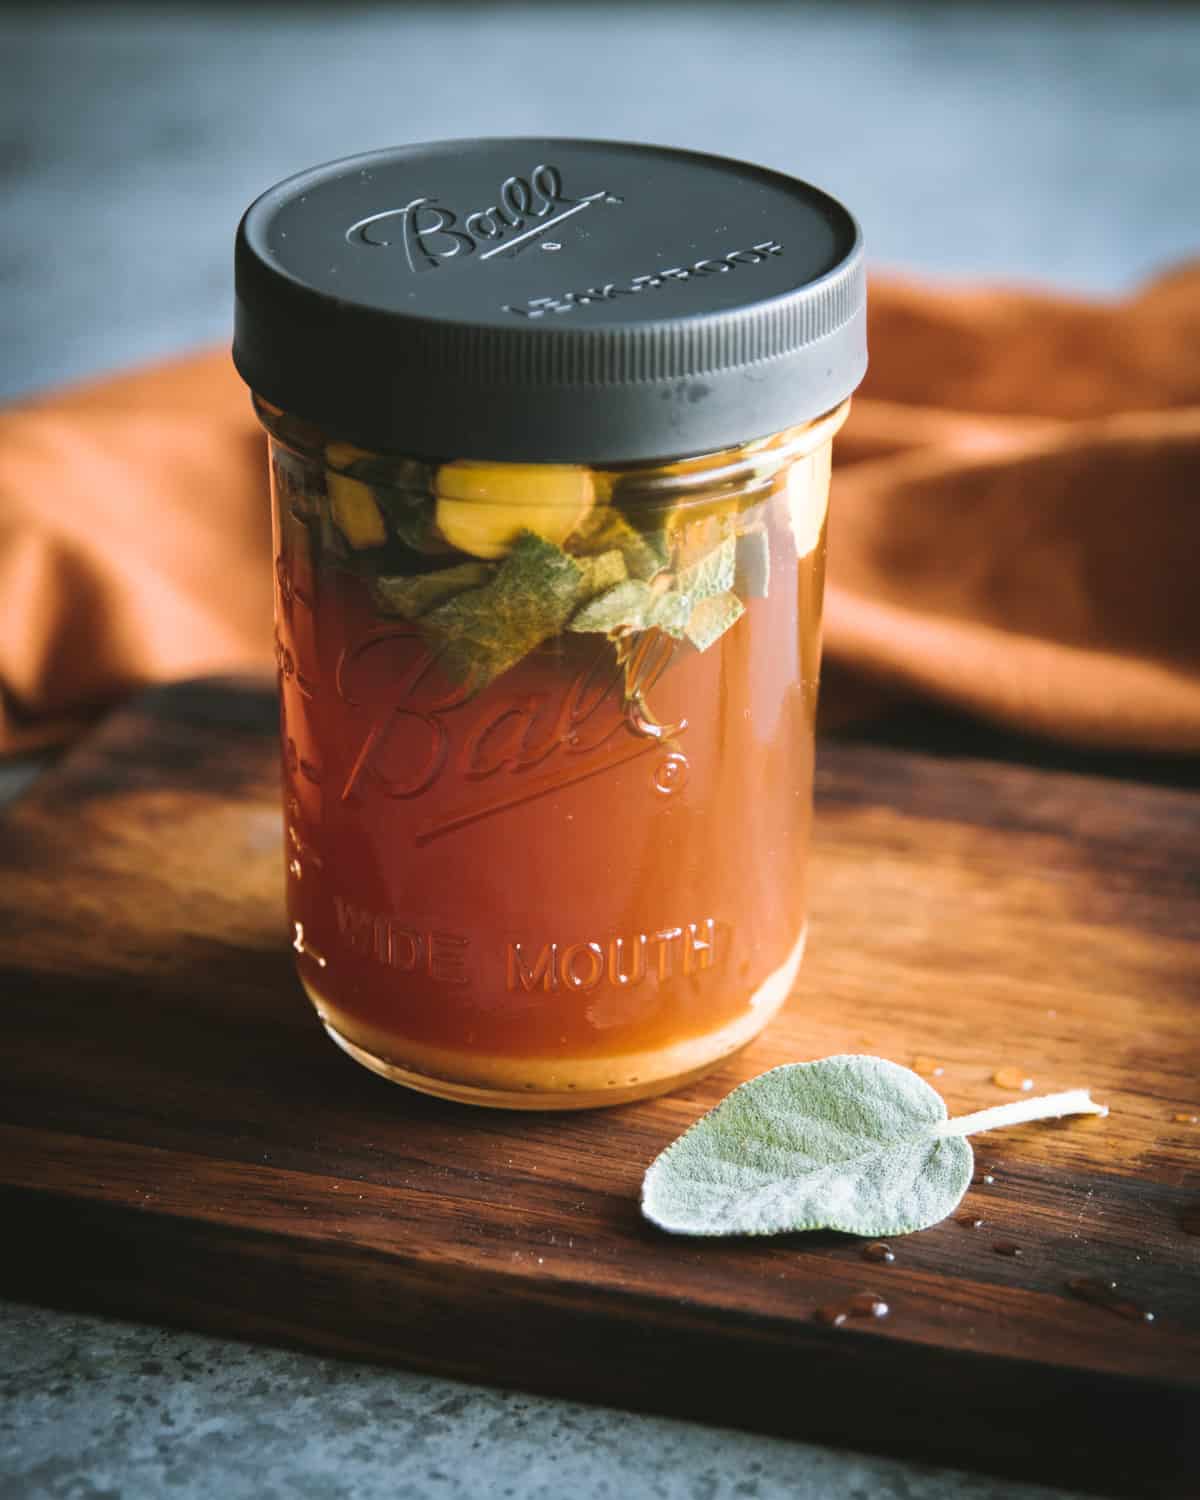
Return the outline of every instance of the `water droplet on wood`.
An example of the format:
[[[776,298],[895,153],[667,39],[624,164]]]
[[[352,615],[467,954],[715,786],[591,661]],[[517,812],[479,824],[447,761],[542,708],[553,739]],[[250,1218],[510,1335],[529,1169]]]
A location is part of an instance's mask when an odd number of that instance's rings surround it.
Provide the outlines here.
[[[1120,1295],[1115,1281],[1089,1277],[1076,1277],[1068,1281],[1067,1285],[1072,1294],[1094,1305],[1100,1306],[1129,1321],[1154,1322],[1155,1314]]]
[[[992,1076],[992,1082],[997,1086],[1005,1089],[1026,1092],[1032,1091],[1034,1084],[1033,1079],[1026,1076],[1022,1070],[1014,1067],[1003,1067],[995,1071]]]
[[[931,1057],[921,1055],[914,1058],[912,1065],[912,1069],[921,1076],[929,1078],[942,1076],[945,1071],[944,1066]]]
[[[1193,1125],[1200,1123],[1200,1117],[1195,1114],[1184,1112],[1175,1112],[1172,1117],[1173,1123]]]
[[[957,1222],[964,1227],[972,1229],[978,1229],[983,1227],[984,1222],[983,1218],[970,1213],[965,1213],[957,1217]]]
[[[819,1321],[835,1327],[843,1326],[850,1317],[872,1317],[878,1319],[888,1316],[890,1310],[886,1301],[874,1293],[863,1292],[853,1295],[844,1303],[827,1305],[818,1309],[816,1316]]]
[[[977,1183],[989,1186],[995,1184],[995,1178],[993,1174],[989,1173],[983,1173],[976,1179]]]
[[[1010,1241],[999,1241],[993,1244],[993,1251],[998,1254],[1009,1257],[1020,1257],[1023,1253],[1023,1248],[1017,1243]]]
[[[880,1241],[867,1244],[862,1251],[863,1257],[869,1261],[876,1263],[891,1263],[895,1261],[895,1253],[887,1243]]]
[[[875,1294],[867,1292],[863,1292],[854,1295],[849,1302],[850,1311],[857,1316],[869,1316],[881,1319],[889,1314],[889,1306],[884,1299]]]

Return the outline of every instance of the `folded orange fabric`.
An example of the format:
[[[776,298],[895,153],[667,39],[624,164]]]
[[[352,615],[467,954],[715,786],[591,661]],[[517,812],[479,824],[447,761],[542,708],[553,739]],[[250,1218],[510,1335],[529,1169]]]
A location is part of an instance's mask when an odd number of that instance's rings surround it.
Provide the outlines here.
[[[871,282],[871,370],[836,446],[826,641],[830,678],[823,713],[840,718],[904,697],[942,701],[1003,724],[1075,744],[1184,752],[1200,747],[1200,290],[1200,262],[1165,276],[1124,302],[1095,302],[1023,291],[942,289],[880,276]],[[216,351],[29,401],[0,413],[0,750],[64,739],[102,707],[146,681],[270,665],[269,534],[263,440],[226,352]]]

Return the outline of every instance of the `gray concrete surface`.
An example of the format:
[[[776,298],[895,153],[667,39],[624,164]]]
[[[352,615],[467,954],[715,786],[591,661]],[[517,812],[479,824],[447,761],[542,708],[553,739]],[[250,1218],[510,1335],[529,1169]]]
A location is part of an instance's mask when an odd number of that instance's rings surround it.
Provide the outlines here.
[[[229,1500],[556,1500],[945,1500],[1064,1500],[1066,1493],[793,1443],[307,1356],[266,1351],[218,1340],[0,1304],[5,1353],[0,1372],[0,1496],[7,1500],[157,1500],[165,1496]]]
[[[391,142],[488,131],[619,135],[730,152],[809,176],[844,197],[862,217],[876,263],[927,273],[1042,281],[1088,293],[1113,293],[1200,245],[1200,11],[1177,4],[875,3],[700,3],[332,5],[64,5],[0,4],[0,398],[229,336],[232,232],[244,203],[277,178],[317,161]],[[1026,1500],[1057,1493],[790,1443],[0,1302],[0,1498],[10,1500],[107,1500],[308,1497],[584,1497],[680,1500]],[[25,778],[16,770],[0,786],[12,794]]]

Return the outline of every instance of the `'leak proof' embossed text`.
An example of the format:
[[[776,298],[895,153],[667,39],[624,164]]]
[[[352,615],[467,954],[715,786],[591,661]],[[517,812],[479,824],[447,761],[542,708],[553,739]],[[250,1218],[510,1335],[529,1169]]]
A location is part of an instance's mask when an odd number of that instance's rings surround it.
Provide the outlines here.
[[[503,310],[528,319],[539,319],[549,314],[561,314],[596,303],[612,302],[621,297],[633,296],[676,282],[687,282],[711,275],[727,273],[738,266],[758,264],[784,252],[780,241],[772,239],[758,243],[747,249],[736,249],[718,258],[702,258],[688,264],[663,268],[650,274],[636,276],[627,281],[602,283],[585,289],[531,299],[522,305],[504,304]]]

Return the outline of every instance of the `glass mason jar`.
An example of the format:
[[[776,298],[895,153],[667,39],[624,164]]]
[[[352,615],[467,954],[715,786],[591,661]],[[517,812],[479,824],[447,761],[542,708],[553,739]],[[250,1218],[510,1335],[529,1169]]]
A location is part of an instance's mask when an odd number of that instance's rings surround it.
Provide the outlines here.
[[[330,1036],[357,1061],[390,1079],[445,1098],[500,1107],[566,1109],[633,1101],[696,1078],[751,1041],[788,999],[805,948],[806,885],[831,443],[848,410],[847,358],[821,409],[729,440],[729,417],[663,423],[661,390],[634,391],[651,414],[621,423],[586,412],[602,380],[552,386],[577,398],[553,429],[521,407],[546,406],[547,380],[513,381],[487,402],[504,408],[501,428],[471,412],[360,416],[331,392],[290,394],[239,323],[238,358],[269,436],[289,920],[299,978]],[[483,244],[481,219],[391,191],[379,212],[335,221],[352,251],[364,217],[373,224],[404,213],[405,295],[422,293],[413,246],[448,280],[435,255],[463,222]],[[524,190],[505,185],[482,228],[536,216],[535,193],[565,221],[598,201],[567,195],[561,168],[541,165]],[[521,327],[526,354],[557,337],[541,313]],[[336,183],[363,170],[345,162],[323,171]],[[309,173],[284,201],[318,196]],[[424,158],[395,152],[408,181]],[[715,160],[661,152],[672,166]],[[513,143],[476,143],[486,157]],[[270,343],[288,344],[277,316]]]

